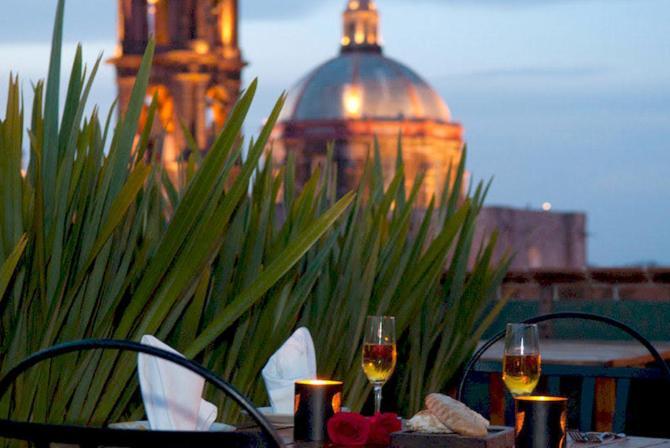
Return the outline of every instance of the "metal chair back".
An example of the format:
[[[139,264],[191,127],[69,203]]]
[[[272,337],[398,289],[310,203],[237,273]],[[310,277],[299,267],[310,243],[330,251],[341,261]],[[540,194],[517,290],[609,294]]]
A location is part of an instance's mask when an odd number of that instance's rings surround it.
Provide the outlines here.
[[[0,399],[6,394],[17,377],[31,367],[43,361],[62,355],[86,350],[101,349],[138,352],[143,353],[170,361],[199,375],[230,397],[257,423],[261,431],[210,432],[202,431],[153,431],[80,426],[81,425],[20,422],[8,419],[0,419],[0,437],[30,442],[39,447],[47,447],[52,443],[68,444],[86,447],[112,446],[117,447],[138,447],[157,446],[173,448],[182,447],[202,447],[227,446],[244,448],[271,446],[283,448],[284,444],[272,425],[256,408],[253,404],[232,385],[201,365],[173,353],[143,344],[129,341],[106,339],[89,339],[60,344],[37,352],[22,361],[8,372],[0,381]]]
[[[631,380],[636,379],[665,379],[670,385],[670,368],[650,341],[633,328],[624,323],[609,317],[590,313],[576,312],[562,312],[542,315],[527,319],[523,323],[533,324],[556,320],[575,319],[600,322],[619,329],[626,333],[645,347],[653,359],[656,367],[652,369],[642,368],[620,368],[573,366],[543,366],[542,374],[549,378],[548,385],[550,393],[558,395],[560,388],[560,377],[567,376],[582,377],[580,396],[579,425],[581,430],[587,431],[592,429],[594,404],[595,400],[596,378],[612,378],[616,380],[616,398],[614,418],[612,424],[614,432],[620,432],[624,430],[627,406]],[[493,345],[504,338],[505,334],[504,330],[492,337],[475,352],[464,369],[458,388],[458,399],[462,401],[466,384],[470,375],[478,364],[483,354]],[[495,365],[484,365],[482,369],[476,370],[491,373],[501,371],[500,362]]]

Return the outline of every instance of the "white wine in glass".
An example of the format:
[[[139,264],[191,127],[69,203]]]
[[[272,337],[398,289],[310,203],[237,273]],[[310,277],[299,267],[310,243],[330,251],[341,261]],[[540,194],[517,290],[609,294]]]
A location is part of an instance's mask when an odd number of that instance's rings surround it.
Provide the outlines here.
[[[537,324],[508,324],[506,328],[505,343],[503,362],[503,380],[510,393],[515,396],[530,395],[536,387],[539,381],[541,373],[541,359]]]
[[[373,386],[375,395],[375,414],[380,412],[381,407],[382,387],[390,377],[395,369],[397,353],[396,351],[395,330],[395,321],[394,317],[386,316],[368,316],[366,320],[365,334],[363,343],[362,358],[362,367],[365,374]]]

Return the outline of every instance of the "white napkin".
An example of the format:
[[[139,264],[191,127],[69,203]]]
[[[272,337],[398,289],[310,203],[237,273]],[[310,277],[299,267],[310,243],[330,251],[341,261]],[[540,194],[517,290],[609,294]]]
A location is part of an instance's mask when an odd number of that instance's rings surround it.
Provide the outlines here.
[[[316,378],[316,361],[314,345],[310,332],[307,328],[301,327],[294,332],[269,360],[263,369],[262,373],[272,406],[273,414],[294,414],[294,384],[295,380]]]
[[[158,430],[205,431],[209,430],[217,415],[217,406],[201,398],[204,387],[204,378],[197,374],[166,360],[140,353],[138,357],[138,373],[142,396],[146,413],[152,430]],[[178,352],[151,335],[146,335],[141,338],[142,343],[183,356]]]

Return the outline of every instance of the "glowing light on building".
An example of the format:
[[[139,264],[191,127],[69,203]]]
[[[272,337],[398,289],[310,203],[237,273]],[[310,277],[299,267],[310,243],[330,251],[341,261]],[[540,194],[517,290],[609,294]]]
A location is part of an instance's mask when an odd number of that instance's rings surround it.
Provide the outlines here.
[[[363,28],[359,23],[356,29],[354,41],[358,44],[362,44],[365,40],[365,34]]]
[[[235,15],[232,3],[230,2],[220,2],[220,12],[219,27],[221,42],[226,46],[232,45],[234,36],[233,36],[235,24]]]
[[[343,95],[342,100],[345,113],[348,118],[358,118],[361,116],[362,106],[362,91],[360,86],[353,84],[349,84],[344,87]]]
[[[193,49],[196,53],[201,54],[207,54],[209,51],[209,45],[206,41],[202,40],[197,40],[193,42]]]
[[[550,211],[552,208],[552,204],[549,202],[543,202],[541,207],[543,211]]]

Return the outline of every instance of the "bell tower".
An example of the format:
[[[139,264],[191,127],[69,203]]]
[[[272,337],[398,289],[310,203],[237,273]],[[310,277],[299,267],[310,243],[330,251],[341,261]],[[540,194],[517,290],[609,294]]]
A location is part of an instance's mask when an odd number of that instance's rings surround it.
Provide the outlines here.
[[[118,43],[115,56],[109,61],[116,67],[120,111],[125,110],[146,44],[151,35],[156,39],[156,49],[147,96],[147,106],[155,94],[158,101],[158,109],[152,132],[152,149],[160,152],[162,162],[173,180],[179,184],[183,181],[180,168],[187,146],[180,122],[191,132],[200,150],[205,150],[216,134],[221,129],[232,106],[238,98],[242,71],[244,64],[238,43],[238,0],[118,0]]]
[[[374,0],[348,0],[346,9],[343,14],[343,30],[341,42],[341,52],[360,51],[364,51],[381,52],[381,39],[379,31],[379,14]]]

